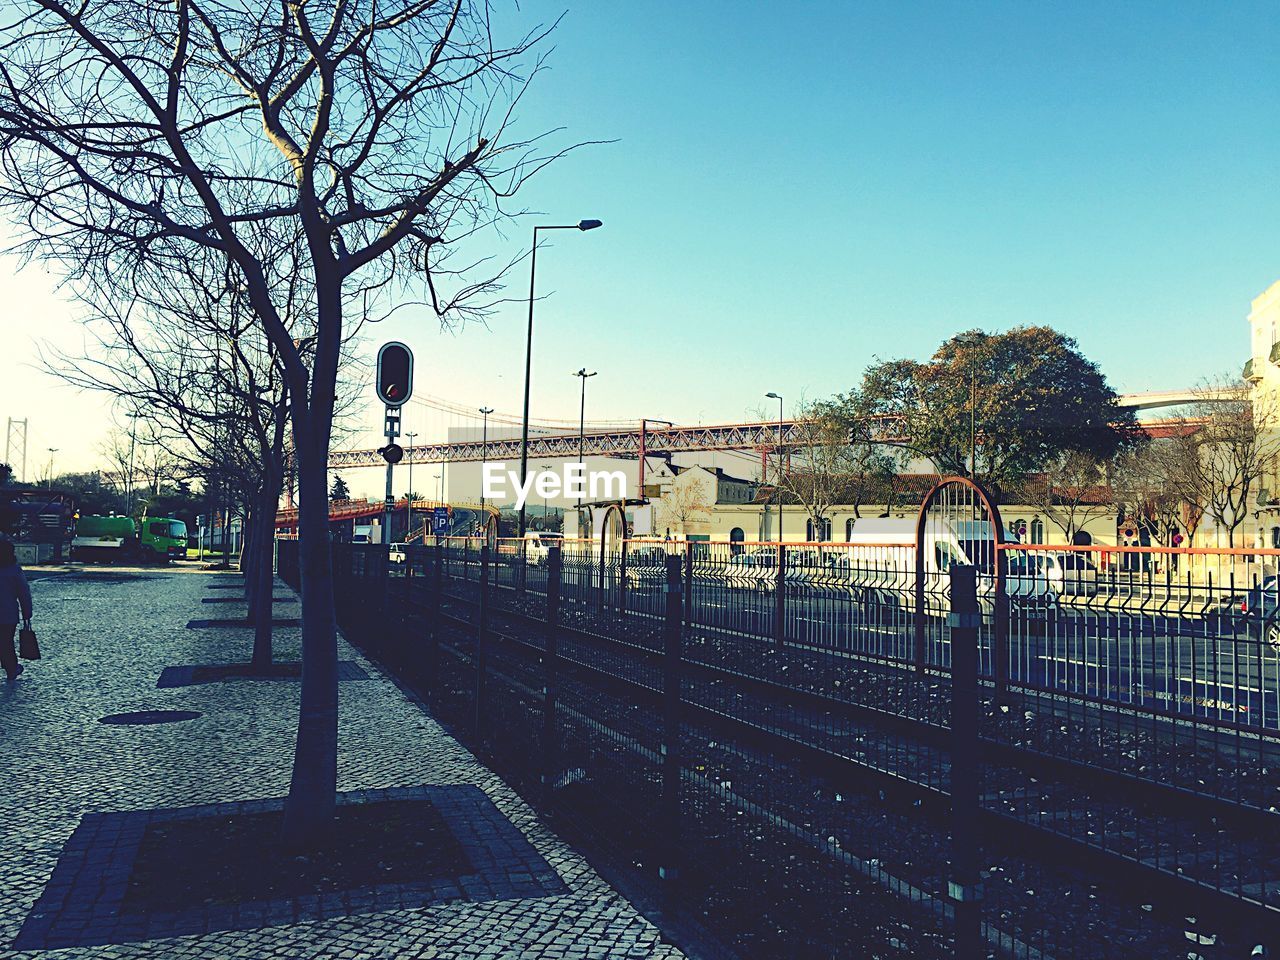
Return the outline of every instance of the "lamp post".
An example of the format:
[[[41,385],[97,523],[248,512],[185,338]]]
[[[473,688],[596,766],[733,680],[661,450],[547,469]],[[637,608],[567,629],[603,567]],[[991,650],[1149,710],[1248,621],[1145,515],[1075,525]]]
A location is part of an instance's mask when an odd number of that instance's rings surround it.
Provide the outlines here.
[[[413,506],[415,495],[412,477],[413,455],[413,445],[417,432],[410,432],[405,434],[409,442],[409,448],[406,452],[408,463],[408,482],[409,486],[407,502],[407,512],[405,541],[410,540],[413,530]]]
[[[481,492],[481,511],[483,516],[486,503],[484,493],[483,471],[485,462],[487,462],[487,416],[493,412],[493,408],[486,407],[482,407],[477,409],[482,415],[483,419],[482,432],[482,469]]]
[[[778,434],[778,441],[776,455],[778,462],[779,484],[775,484],[775,493],[777,493],[780,485],[781,475],[781,454],[783,438],[783,399],[780,394],[771,391],[766,394],[767,398],[777,399],[779,403]],[[783,528],[784,506],[779,498],[778,507],[778,540],[782,543],[783,535]]]
[[[579,462],[583,469],[585,478],[584,447],[585,417],[585,396],[586,382],[588,378],[596,376],[598,372],[588,372],[584,366],[573,375],[581,379],[580,423],[578,452]],[[581,521],[582,497],[580,494],[578,509],[579,522]]]
[[[51,490],[52,488],[54,455],[58,450],[60,448],[46,448],[50,455],[48,473],[47,488]]]
[[[528,316],[522,428],[520,481],[523,488],[527,474],[529,415],[532,341],[535,294],[536,256],[539,230],[555,230],[576,229],[584,232],[602,226],[602,221],[593,219],[585,219],[574,225],[534,226],[531,259],[530,286]],[[526,531],[526,515],[525,506],[521,505],[519,512],[519,535],[522,539]]]
[[[548,498],[544,493],[544,502],[543,527],[544,531],[548,529],[549,525],[549,513]],[[545,471],[549,471],[553,469],[555,465],[543,463],[540,468]]]

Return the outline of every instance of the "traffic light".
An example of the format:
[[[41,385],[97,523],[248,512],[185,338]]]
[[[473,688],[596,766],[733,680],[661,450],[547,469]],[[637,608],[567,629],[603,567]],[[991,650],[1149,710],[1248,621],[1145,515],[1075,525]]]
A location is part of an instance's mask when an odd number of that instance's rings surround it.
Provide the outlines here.
[[[400,342],[385,343],[380,349],[377,356],[376,394],[389,407],[400,407],[411,397],[413,374],[413,355],[408,346]]]
[[[398,463],[403,459],[404,451],[402,447],[392,441],[377,451],[389,464],[394,464]]]

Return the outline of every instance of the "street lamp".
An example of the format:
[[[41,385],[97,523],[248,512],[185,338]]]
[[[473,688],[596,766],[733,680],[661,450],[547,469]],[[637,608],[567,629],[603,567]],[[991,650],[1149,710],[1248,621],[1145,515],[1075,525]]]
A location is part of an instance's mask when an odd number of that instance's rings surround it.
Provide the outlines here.
[[[580,425],[578,451],[579,462],[583,469],[585,478],[584,447],[585,409],[585,394],[586,382],[588,378],[596,376],[598,372],[588,372],[584,366],[573,375],[581,378]],[[579,523],[581,519],[582,497],[580,494],[578,510]]]
[[[414,431],[405,434],[409,442],[409,448],[406,452],[408,461],[408,478],[409,488],[407,502],[407,513],[405,541],[410,540],[413,530],[413,506],[415,495],[412,478],[413,450],[414,440],[418,434]]]
[[[60,448],[47,448],[48,452],[50,453],[47,485],[48,489],[52,490],[53,469],[54,455],[58,450]]]
[[[486,407],[477,408],[482,415],[483,419],[482,432],[482,471],[481,494],[481,506],[483,515],[485,506],[485,502],[483,476],[484,465],[487,460],[487,418],[490,413],[494,412],[492,408]]]
[[[521,463],[520,480],[522,488],[525,483],[527,474],[529,413],[533,323],[535,294],[536,256],[539,231],[576,229],[583,232],[601,227],[602,221],[594,219],[585,219],[574,225],[534,226],[531,259],[530,284],[527,335],[521,450]],[[519,511],[519,535],[522,539],[526,531],[526,507],[522,504]]]
[[[777,466],[779,479],[779,484],[775,484],[775,494],[780,486],[782,465],[781,454],[783,438],[783,398],[780,394],[771,391],[766,394],[767,398],[777,399],[779,403],[778,434],[778,443],[775,455],[778,462]],[[778,540],[782,543],[783,533],[784,505],[780,498],[778,504]]]

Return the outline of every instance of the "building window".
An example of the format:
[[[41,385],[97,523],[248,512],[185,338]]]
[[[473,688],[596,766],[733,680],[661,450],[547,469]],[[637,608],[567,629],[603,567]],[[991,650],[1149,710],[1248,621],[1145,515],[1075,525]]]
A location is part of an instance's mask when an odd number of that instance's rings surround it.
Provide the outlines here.
[[[1077,531],[1073,537],[1073,545],[1078,546],[1090,546],[1093,542],[1091,534],[1084,531]]]
[[[846,520],[845,529],[845,542],[851,542],[855,521],[853,517]]]
[[[1034,518],[1030,523],[1029,534],[1029,542],[1032,544],[1045,544],[1045,527],[1043,521],[1038,518]]]
[[[731,544],[731,554],[736,555],[742,553],[743,549],[742,545],[745,538],[745,534],[743,529],[739,527],[733,527],[729,534],[729,540]]]
[[[1271,547],[1274,549],[1280,549],[1280,526],[1271,527]]]
[[[806,530],[806,540],[810,542],[828,542],[831,538],[831,522],[829,518],[822,518],[815,527],[814,521],[811,519],[807,521]]]

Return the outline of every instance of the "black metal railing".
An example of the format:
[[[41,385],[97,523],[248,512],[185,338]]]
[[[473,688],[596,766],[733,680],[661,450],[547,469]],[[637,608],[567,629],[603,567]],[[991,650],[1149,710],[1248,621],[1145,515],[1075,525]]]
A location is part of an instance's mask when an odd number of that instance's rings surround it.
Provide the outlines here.
[[[1008,546],[1003,612],[980,564],[920,565],[914,545],[752,545],[630,541],[610,550],[572,540],[550,548],[523,541],[441,538],[391,564],[385,547],[334,545],[337,615],[346,635],[422,691],[438,714],[545,813],[604,838],[743,956],[839,956],[897,948],[912,956],[971,956],[973,938],[1004,957],[1156,955],[1193,942],[1202,956],[1245,956],[1280,916],[1280,747],[1276,741],[1274,656],[1267,647],[1276,581],[1235,553],[1186,554],[1176,572],[1135,552],[1058,549],[1057,569],[1035,548]],[[280,576],[297,584],[297,543],[280,543]]]

